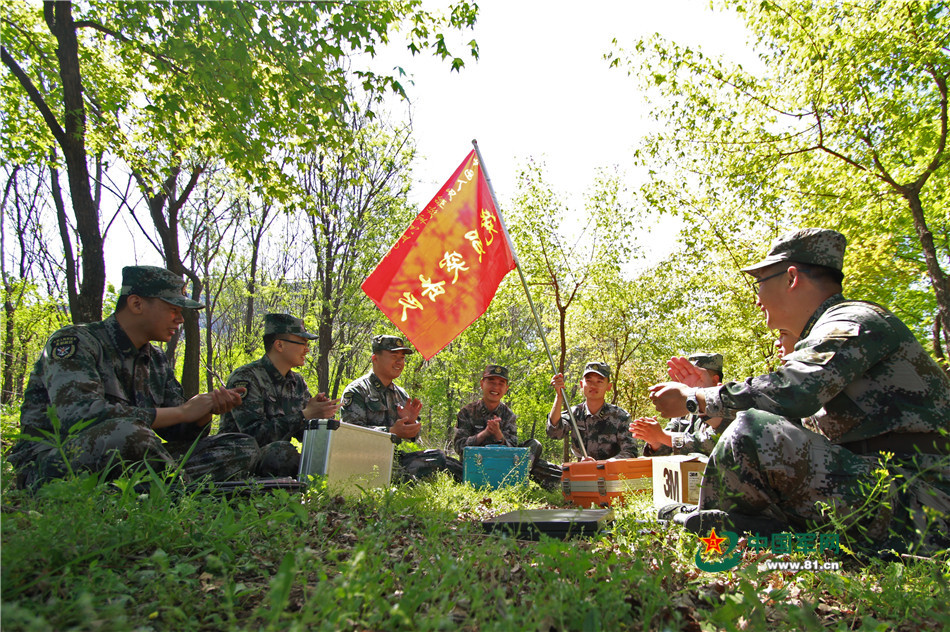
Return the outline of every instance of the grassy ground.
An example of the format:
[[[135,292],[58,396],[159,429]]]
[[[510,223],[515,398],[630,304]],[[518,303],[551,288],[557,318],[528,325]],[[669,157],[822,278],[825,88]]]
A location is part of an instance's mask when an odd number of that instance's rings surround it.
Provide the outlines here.
[[[181,493],[154,482],[145,494],[132,488],[137,478],[110,487],[89,476],[50,485],[34,498],[11,490],[9,468],[4,464],[2,530],[2,626],[4,630],[624,630],[788,629],[937,630],[950,628],[949,569],[947,559],[897,562],[858,560],[840,553],[841,571],[769,571],[748,551],[736,569],[715,573],[700,572],[694,560],[698,545],[696,537],[650,520],[650,499],[641,496],[618,508],[611,530],[590,539],[523,541],[483,533],[479,520],[516,508],[560,506],[560,496],[534,486],[487,492],[441,478],[413,486],[399,486],[348,499],[317,488],[304,494],[270,493],[224,499],[200,493]]]

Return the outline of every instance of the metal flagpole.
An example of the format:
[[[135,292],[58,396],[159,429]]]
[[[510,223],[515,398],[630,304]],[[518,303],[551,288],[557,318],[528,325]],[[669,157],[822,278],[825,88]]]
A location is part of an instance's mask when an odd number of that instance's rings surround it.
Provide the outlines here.
[[[472,143],[476,152],[480,167],[485,177],[489,191],[505,235],[509,243],[509,248],[513,256],[520,279],[525,292],[533,315],[554,373],[558,373],[558,369],[546,339],[542,326],[519,261],[516,251],[508,233],[495,193],[476,140],[472,139]],[[567,407],[569,418],[584,457],[588,456],[585,445],[578,428],[569,402],[564,389],[561,389],[563,400]]]

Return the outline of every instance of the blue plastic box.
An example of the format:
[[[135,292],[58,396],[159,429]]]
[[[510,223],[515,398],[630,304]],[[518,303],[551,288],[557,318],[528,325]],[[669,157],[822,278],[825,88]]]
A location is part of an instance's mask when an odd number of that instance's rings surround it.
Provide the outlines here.
[[[531,456],[528,448],[497,446],[485,446],[483,447],[465,447],[463,459],[464,481],[476,487],[488,487],[494,489],[504,486],[520,485],[528,481]]]

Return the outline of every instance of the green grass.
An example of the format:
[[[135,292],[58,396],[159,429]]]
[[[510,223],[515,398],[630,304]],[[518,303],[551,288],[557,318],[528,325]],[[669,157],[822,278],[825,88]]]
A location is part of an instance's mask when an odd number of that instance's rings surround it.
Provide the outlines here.
[[[767,571],[748,553],[736,569],[718,573],[700,572],[695,563],[696,537],[653,521],[649,496],[639,496],[618,507],[612,528],[595,538],[529,542],[483,533],[480,520],[513,509],[564,505],[559,495],[531,486],[492,491],[478,490],[441,478],[411,486],[396,486],[347,500],[319,488],[297,495],[280,491],[230,499],[173,489],[156,477],[145,494],[133,486],[147,477],[135,476],[111,487],[88,475],[50,484],[34,497],[12,490],[9,466],[3,462],[1,614],[3,630],[801,630],[941,630],[950,627],[949,568],[947,559],[894,562],[856,560],[841,552],[841,572]]]

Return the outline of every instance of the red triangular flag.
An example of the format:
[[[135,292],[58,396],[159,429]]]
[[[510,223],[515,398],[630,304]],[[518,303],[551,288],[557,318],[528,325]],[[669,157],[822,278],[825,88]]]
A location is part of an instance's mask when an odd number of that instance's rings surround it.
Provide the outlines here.
[[[362,284],[361,288],[379,308],[405,335],[427,361],[437,353],[487,310],[504,276],[515,268],[513,249],[492,199],[486,179],[474,149]]]

